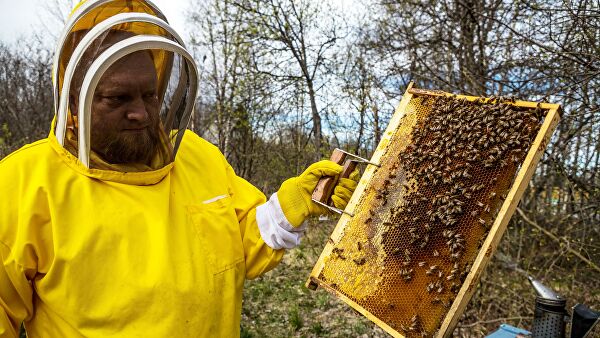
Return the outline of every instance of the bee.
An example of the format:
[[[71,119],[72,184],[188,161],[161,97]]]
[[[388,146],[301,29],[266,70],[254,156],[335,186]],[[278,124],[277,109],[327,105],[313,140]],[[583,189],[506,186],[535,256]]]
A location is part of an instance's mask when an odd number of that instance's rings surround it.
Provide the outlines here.
[[[425,261],[422,261],[417,264],[419,265],[417,266],[422,267],[427,263]]]
[[[442,233],[443,237],[447,237],[448,238],[452,237],[455,233],[455,231],[451,230],[444,230]]]
[[[451,251],[454,251],[459,250],[464,246],[460,243],[456,242],[451,245]]]
[[[366,258],[364,257],[360,257],[362,258],[354,259],[353,260],[355,264],[361,266],[359,265],[364,265],[366,262]]]
[[[512,162],[516,163],[520,162],[519,158],[515,155],[512,155]]]
[[[419,246],[421,247],[419,248],[424,248],[428,242],[429,238],[429,236],[427,235],[425,235],[423,241]]]
[[[453,282],[450,288],[450,291],[453,293],[458,293],[459,289],[460,291],[460,286],[458,284],[454,283]]]

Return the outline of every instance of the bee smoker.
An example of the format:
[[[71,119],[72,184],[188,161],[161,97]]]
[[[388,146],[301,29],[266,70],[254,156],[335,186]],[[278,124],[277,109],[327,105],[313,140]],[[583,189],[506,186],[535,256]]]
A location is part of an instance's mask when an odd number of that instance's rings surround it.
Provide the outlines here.
[[[535,306],[532,333],[532,338],[565,338],[565,324],[568,317],[566,309],[566,300],[549,288],[545,286],[530,276],[528,278],[537,294],[535,301]]]
[[[566,322],[570,319],[566,309],[566,299],[530,276],[528,278],[537,294],[535,305],[532,334],[532,338],[564,338]],[[582,304],[577,304],[573,309],[573,313],[571,323],[571,331],[570,338],[585,338],[597,323],[600,316],[600,313],[591,310]]]

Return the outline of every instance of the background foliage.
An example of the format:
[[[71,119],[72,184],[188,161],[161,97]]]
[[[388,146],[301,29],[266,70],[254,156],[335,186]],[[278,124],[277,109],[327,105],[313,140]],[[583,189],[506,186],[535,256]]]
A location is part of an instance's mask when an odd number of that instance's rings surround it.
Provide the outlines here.
[[[526,100],[560,103],[563,108],[562,120],[499,247],[455,333],[461,336],[480,336],[504,322],[530,329],[534,295],[527,284],[527,273],[546,282],[568,298],[570,306],[579,301],[600,310],[600,162],[600,3],[596,1],[524,0],[520,1],[492,0],[378,0],[364,6],[354,2],[294,0],[208,0],[190,3],[187,20],[194,33],[187,39],[202,70],[194,127],[197,133],[219,146],[238,173],[268,193],[274,192],[285,178],[298,174],[312,161],[327,156],[335,145],[367,157],[374,150],[399,99],[410,79],[419,87],[478,95],[513,96]],[[384,333],[323,292],[311,293],[301,287],[334,222],[316,223],[307,241],[301,247],[290,252],[281,267],[246,286],[242,336],[380,336]],[[53,112],[50,73],[52,52],[35,38],[15,45],[0,45],[0,159],[22,145],[47,136]],[[61,1],[54,1],[53,13],[60,16]]]

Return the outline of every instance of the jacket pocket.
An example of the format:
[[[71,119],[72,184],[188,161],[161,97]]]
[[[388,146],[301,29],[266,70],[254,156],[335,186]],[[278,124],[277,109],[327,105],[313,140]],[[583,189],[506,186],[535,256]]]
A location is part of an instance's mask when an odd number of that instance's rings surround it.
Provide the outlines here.
[[[188,206],[188,211],[193,225],[206,259],[209,264],[209,268],[215,275],[235,267],[239,263],[244,261],[244,254],[239,224],[230,196],[226,195],[222,195],[208,200],[200,204],[192,205]]]

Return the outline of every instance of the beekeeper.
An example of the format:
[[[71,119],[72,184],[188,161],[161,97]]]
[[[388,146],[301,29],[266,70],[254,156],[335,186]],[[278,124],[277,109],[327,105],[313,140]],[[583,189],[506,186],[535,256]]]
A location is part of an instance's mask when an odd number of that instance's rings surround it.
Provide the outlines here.
[[[53,68],[55,115],[48,138],[27,145],[6,157],[0,164],[0,318],[0,337],[16,337],[22,321],[30,337],[239,337],[243,285],[246,278],[254,278],[272,269],[281,259],[284,251],[297,245],[304,230],[302,224],[307,216],[325,212],[311,201],[310,195],[320,177],[338,175],[342,168],[329,160],[315,163],[299,176],[287,180],[269,200],[251,184],[236,175],[219,150],[187,129],[196,97],[197,73],[195,64],[178,35],[168,24],[164,16],[149,0],[91,0],[82,2],[75,8],[59,41]],[[343,208],[356,186],[355,180],[341,179],[332,198],[338,208]]]

